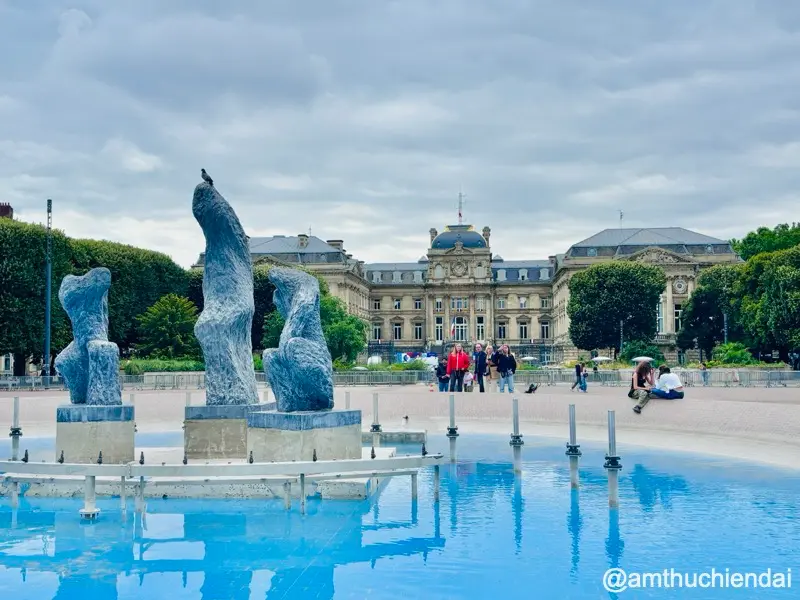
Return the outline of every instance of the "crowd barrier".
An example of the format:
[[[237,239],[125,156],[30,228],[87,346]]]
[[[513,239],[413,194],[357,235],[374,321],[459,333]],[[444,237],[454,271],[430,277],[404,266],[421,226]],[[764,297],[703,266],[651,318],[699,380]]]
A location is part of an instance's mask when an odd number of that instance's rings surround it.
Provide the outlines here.
[[[783,370],[717,369],[704,371],[687,369],[673,369],[685,386],[740,387],[775,387],[800,386],[800,371]],[[334,386],[386,386],[428,384],[435,383],[436,379],[432,371],[365,371],[334,371]],[[205,373],[176,373],[132,375],[120,375],[120,383],[123,390],[185,390],[205,388]],[[545,386],[570,385],[575,381],[574,369],[541,369],[537,370],[519,370],[515,376],[515,385],[526,386],[532,383]],[[0,391],[33,391],[49,389],[66,390],[66,385],[61,377],[22,376],[18,377],[2,375],[0,379]],[[589,371],[587,382],[591,385],[614,386],[629,386],[633,370],[600,370],[596,372]],[[259,371],[255,376],[259,385],[266,385],[264,373]]]

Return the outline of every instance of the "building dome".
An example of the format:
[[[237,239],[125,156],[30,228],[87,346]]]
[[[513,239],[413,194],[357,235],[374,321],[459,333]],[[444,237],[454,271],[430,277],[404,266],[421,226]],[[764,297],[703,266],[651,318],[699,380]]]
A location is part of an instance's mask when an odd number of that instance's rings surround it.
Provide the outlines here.
[[[456,243],[460,241],[464,248],[487,248],[487,243],[483,236],[479,233],[473,230],[472,225],[452,225],[447,227],[445,231],[437,235],[433,240],[430,248],[440,250],[454,248]]]

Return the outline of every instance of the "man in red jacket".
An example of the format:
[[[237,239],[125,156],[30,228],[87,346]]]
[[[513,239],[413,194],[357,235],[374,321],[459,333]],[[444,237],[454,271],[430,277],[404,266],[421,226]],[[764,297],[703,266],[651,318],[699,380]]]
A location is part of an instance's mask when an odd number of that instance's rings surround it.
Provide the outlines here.
[[[450,392],[456,391],[463,392],[463,379],[470,366],[470,360],[468,354],[463,349],[462,344],[456,344],[452,352],[449,354],[447,364],[447,373],[450,377]]]

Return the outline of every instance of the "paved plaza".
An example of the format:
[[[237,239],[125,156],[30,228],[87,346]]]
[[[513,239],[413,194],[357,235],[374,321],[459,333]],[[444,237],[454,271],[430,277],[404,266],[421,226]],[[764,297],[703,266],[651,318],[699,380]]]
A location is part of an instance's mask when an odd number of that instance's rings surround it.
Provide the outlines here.
[[[626,389],[617,387],[590,387],[588,393],[571,392],[568,386],[543,387],[534,395],[519,393],[521,428],[528,445],[536,443],[537,436],[566,440],[568,432],[568,404],[576,403],[579,443],[603,443],[606,439],[607,410],[616,410],[618,444],[623,448],[627,445],[710,454],[795,468],[800,462],[800,393],[794,388],[689,388],[685,399],[677,401],[652,400],[640,416],[632,412],[633,401],[626,397]],[[379,419],[384,429],[426,429],[431,436],[443,435],[447,427],[449,412],[448,393],[431,392],[426,385],[383,387],[336,387],[336,408],[344,408],[348,392],[351,408],[363,410],[363,428],[368,429],[372,419],[373,393],[379,393]],[[456,420],[460,434],[479,433],[510,434],[511,425],[511,394],[456,393]],[[181,431],[186,395],[185,391],[138,391],[133,394],[139,434]],[[69,401],[66,392],[20,392],[20,419],[24,434],[20,447],[31,437],[55,437],[55,408]],[[0,397],[0,427],[11,426],[12,394],[2,393]],[[191,404],[204,404],[203,390],[191,391]],[[123,401],[130,401],[127,392]]]

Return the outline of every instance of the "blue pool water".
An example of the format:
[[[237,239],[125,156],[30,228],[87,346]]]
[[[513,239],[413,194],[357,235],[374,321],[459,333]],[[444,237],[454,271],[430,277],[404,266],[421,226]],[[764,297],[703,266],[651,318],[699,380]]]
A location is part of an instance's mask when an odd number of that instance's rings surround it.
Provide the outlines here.
[[[602,448],[584,446],[580,466],[581,489],[572,493],[564,447],[526,439],[522,477],[514,477],[507,437],[466,435],[459,437],[459,463],[443,467],[440,504],[432,503],[432,472],[421,473],[418,504],[412,505],[408,478],[391,481],[376,501],[309,501],[308,515],[284,511],[279,501],[149,500],[145,517],[119,514],[118,499],[99,502],[104,511],[97,523],[83,526],[78,519],[79,499],[24,499],[14,515],[5,500],[0,501],[0,592],[15,599],[247,599],[474,599],[510,597],[551,599],[640,598],[764,599],[800,597],[800,478],[796,473],[700,457],[658,454],[623,448],[619,510],[609,510]],[[614,595],[603,588],[603,573],[612,567],[634,572],[673,570],[677,572],[788,572],[794,575],[791,589],[631,589]],[[433,440],[430,449],[445,451],[447,440]]]

